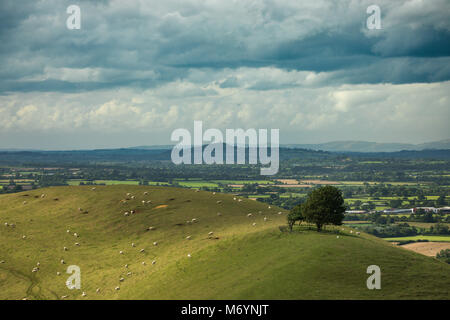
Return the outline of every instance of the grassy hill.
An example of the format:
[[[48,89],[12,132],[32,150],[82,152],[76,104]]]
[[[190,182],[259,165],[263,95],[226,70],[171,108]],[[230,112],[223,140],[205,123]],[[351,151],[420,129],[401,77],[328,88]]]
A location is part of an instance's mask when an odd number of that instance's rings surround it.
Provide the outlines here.
[[[436,260],[394,246],[380,239],[364,234],[357,236],[347,227],[328,228],[328,232],[320,233],[303,228],[291,233],[280,232],[279,226],[285,225],[286,211],[249,199],[234,200],[232,195],[220,194],[176,188],[117,185],[92,188],[86,186],[56,187],[0,196],[0,262],[0,299],[60,299],[63,295],[70,299],[449,299],[450,266]],[[374,263],[382,269],[381,290],[368,290],[366,286],[366,268]],[[66,269],[68,265],[78,265],[81,269],[82,290],[68,290],[65,284],[67,278]],[[40,265],[38,272],[32,272],[38,261]],[[125,216],[132,209],[136,213]]]

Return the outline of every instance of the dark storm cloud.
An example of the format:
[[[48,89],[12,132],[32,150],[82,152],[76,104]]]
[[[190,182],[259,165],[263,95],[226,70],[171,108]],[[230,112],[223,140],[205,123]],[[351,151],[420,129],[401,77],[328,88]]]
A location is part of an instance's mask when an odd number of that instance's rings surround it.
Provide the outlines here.
[[[68,92],[112,88],[124,86],[149,88],[185,78],[193,69],[204,68],[216,69],[248,67],[255,68],[272,66],[288,70],[302,70],[318,72],[335,72],[327,81],[331,83],[399,83],[444,81],[450,79],[449,61],[450,51],[450,3],[444,0],[421,3],[406,1],[378,1],[382,11],[382,30],[366,30],[366,7],[373,3],[344,1],[332,4],[326,1],[297,2],[279,1],[257,1],[249,2],[159,1],[142,2],[138,1],[78,1],[82,15],[82,30],[68,30],[65,25],[67,17],[66,8],[72,3],[64,1],[33,1],[19,2],[11,0],[0,3],[0,62],[0,91],[55,91]],[[63,77],[57,73],[58,68],[72,69],[80,72],[78,77]],[[271,82],[260,82],[251,89],[267,90],[271,88]],[[239,83],[230,79],[220,85],[231,88]],[[93,77],[91,69],[97,70]]]

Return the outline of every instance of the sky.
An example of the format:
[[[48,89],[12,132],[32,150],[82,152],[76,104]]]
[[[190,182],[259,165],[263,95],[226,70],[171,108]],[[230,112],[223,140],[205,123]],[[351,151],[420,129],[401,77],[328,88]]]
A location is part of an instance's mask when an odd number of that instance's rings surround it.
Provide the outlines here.
[[[63,0],[27,1],[1,0],[0,5],[0,148],[70,149],[112,148],[145,145],[170,144],[171,133],[178,128],[193,130],[193,120],[203,121],[203,128],[232,129],[280,129],[280,143],[318,143],[340,140],[363,140],[381,142],[420,143],[450,138],[450,1],[446,0],[359,0],[326,1],[264,0],[67,1]],[[375,3],[381,10],[381,29],[368,29],[366,8]],[[79,5],[81,29],[68,29],[66,23],[70,15],[66,11],[69,5]]]

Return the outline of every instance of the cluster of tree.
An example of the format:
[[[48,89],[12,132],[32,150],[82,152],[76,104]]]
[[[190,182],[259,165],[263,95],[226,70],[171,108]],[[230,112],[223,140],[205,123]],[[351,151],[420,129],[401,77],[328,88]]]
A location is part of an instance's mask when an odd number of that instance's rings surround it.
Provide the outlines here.
[[[337,188],[332,186],[324,186],[316,189],[309,193],[305,202],[293,208],[287,217],[288,226],[291,231],[295,223],[305,221],[312,224],[315,224],[319,233],[322,230],[323,226],[328,224],[341,225],[344,217],[344,213],[346,209],[342,195],[342,191]]]
[[[437,252],[436,258],[443,261],[444,262],[450,264],[450,249],[444,249],[446,250],[441,250],[438,254]]]
[[[418,234],[417,228],[409,226],[406,222],[401,224],[381,225],[362,226],[360,229],[365,232],[381,238],[394,237],[399,237],[414,236]]]

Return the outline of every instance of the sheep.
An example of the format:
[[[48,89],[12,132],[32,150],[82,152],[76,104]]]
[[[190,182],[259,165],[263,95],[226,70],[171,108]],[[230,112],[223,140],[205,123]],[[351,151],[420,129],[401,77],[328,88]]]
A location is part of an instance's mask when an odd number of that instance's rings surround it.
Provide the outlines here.
[[[157,246],[158,243],[156,241],[152,243],[154,244],[152,245]]]
[[[234,197],[233,196],[233,200],[236,200],[238,198]]]
[[[26,239],[26,235],[24,235],[23,234],[22,239]]]
[[[238,199],[238,202],[242,202],[242,199]]]
[[[153,202],[150,200],[149,200],[145,203],[150,204]]]
[[[41,198],[44,198],[45,196],[45,194],[41,194]]]
[[[278,215],[281,215],[282,213],[283,212],[278,212]]]
[[[141,264],[145,266],[147,264],[145,262],[141,262],[143,263]]]
[[[131,276],[132,274],[132,272],[128,272],[127,275],[127,276]]]
[[[156,260],[153,260],[152,263],[152,265],[155,265],[156,264]]]
[[[84,297],[86,296],[86,293],[84,292],[83,291],[81,296]]]
[[[135,199],[135,196],[131,196],[131,199]]]
[[[198,220],[195,218],[194,218],[190,221],[195,222]]]
[[[37,272],[39,269],[40,268],[34,267],[32,270],[33,273]]]
[[[337,236],[337,239],[339,239],[339,236]]]
[[[115,288],[116,291],[120,290],[120,287],[118,286],[116,287]]]
[[[9,225],[6,221],[4,224],[7,228]]]
[[[142,253],[146,250],[143,249],[141,249],[140,252]]]
[[[39,266],[40,266],[40,262],[37,262],[36,265]]]
[[[264,217],[264,221],[266,222],[268,220],[267,217]]]
[[[96,291],[96,293],[100,293],[100,288],[97,288]]]
[[[217,204],[221,204],[222,202],[223,201],[219,200],[218,199]]]
[[[215,193],[217,192],[213,192],[213,195],[217,194]]]
[[[64,252],[65,251],[68,251],[68,248],[67,247],[63,247]]]
[[[136,247],[135,243],[132,243],[131,245],[132,247]]]
[[[199,192],[200,190],[197,189],[195,192]]]
[[[268,206],[268,209],[271,209],[271,206]]]
[[[63,295],[62,297],[61,295],[61,299],[64,299],[68,297],[67,295]]]
[[[360,232],[356,232],[356,235],[360,235]]]
[[[353,232],[351,229],[350,231],[351,235]]]
[[[130,213],[133,214],[136,212],[133,210],[131,210]]]
[[[83,209],[79,207],[78,210],[80,212],[84,211],[83,210]]]
[[[96,187],[94,187],[90,190],[96,190]]]
[[[62,274],[59,272],[56,273],[58,277],[60,275]]]
[[[248,217],[251,217],[252,215],[252,213],[247,214]]]
[[[125,253],[121,250],[120,252],[119,250],[119,254],[123,255],[121,254]]]
[[[127,193],[126,195],[127,197],[131,196],[131,193]]]
[[[151,226],[147,228],[149,229],[147,230],[151,230],[150,231],[155,229],[155,228]]]
[[[191,258],[191,254],[187,254],[187,257],[190,258]]]
[[[120,278],[119,281],[122,282],[126,279],[123,278]]]
[[[70,233],[70,230],[66,230],[67,233]]]
[[[75,246],[79,246],[81,245],[77,242],[76,241]]]
[[[12,227],[13,229],[16,225],[13,223],[9,225]]]
[[[254,226],[256,226],[256,223],[251,224]]]
[[[124,264],[126,265],[123,267],[128,268],[128,264]]]
[[[190,234],[189,236],[186,237],[187,240],[190,240],[191,238]]]
[[[129,214],[130,213],[126,212],[125,211],[124,216],[128,216]]]
[[[144,191],[144,195],[148,195],[148,194],[147,190],[145,193]]]
[[[213,234],[212,230],[211,232],[208,233],[209,236],[212,236]]]
[[[1,259],[0,264],[4,264],[5,262],[6,261],[2,260]]]
[[[27,201],[23,201],[23,205],[27,204]]]
[[[72,234],[74,235],[74,237],[78,238],[80,236],[76,233]]]
[[[219,216],[221,216],[221,213],[219,212],[216,214]]]
[[[62,263],[60,264],[65,264],[65,262],[62,258],[60,262]]]
[[[144,204],[145,206],[146,201],[144,200],[142,200],[142,204]]]

